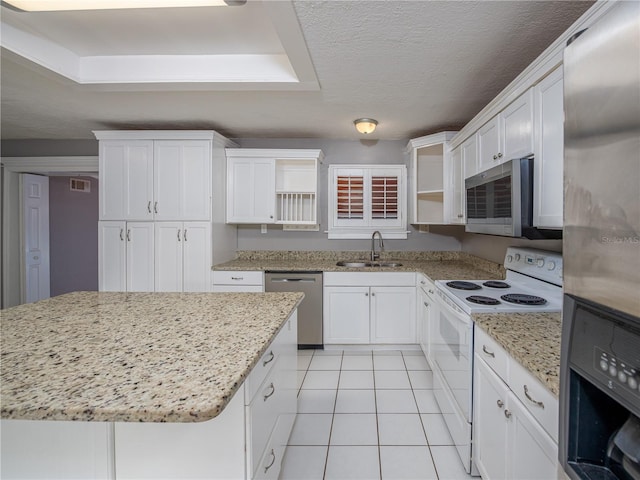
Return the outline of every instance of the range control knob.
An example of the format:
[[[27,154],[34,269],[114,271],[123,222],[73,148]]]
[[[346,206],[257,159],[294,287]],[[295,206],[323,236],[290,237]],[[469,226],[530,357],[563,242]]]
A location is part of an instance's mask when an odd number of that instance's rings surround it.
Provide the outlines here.
[[[638,388],[638,380],[634,377],[629,377],[627,382],[630,388],[636,390],[634,389]]]
[[[515,260],[518,261],[520,260],[521,256],[519,253],[516,253],[515,256]]]
[[[609,373],[612,377],[616,377],[618,372],[616,366],[614,365],[610,365],[609,368]]]
[[[606,371],[608,370],[608,362],[605,360],[600,360],[600,366],[601,370]]]
[[[507,255],[507,263],[511,263],[513,260],[513,256],[511,255]]]
[[[624,371],[622,371],[622,370],[618,372],[618,380],[622,383],[626,383],[627,379],[627,377]]]
[[[556,263],[553,261],[549,261],[547,264],[547,269],[550,271],[554,270],[556,266]]]
[[[545,263],[545,260],[543,258],[539,258],[536,263],[539,268],[543,267]]]

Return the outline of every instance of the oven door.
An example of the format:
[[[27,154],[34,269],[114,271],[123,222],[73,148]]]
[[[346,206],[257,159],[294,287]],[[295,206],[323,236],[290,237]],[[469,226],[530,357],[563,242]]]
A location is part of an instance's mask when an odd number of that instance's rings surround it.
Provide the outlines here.
[[[442,292],[438,290],[434,296],[434,308],[429,324],[429,352],[434,378],[434,394],[462,462],[467,472],[471,471],[471,431],[473,332],[473,324],[469,316],[442,296]]]

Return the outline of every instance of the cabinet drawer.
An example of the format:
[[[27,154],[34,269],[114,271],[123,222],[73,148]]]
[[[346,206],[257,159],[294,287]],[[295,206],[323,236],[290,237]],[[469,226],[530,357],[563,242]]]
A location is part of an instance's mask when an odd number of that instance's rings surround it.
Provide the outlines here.
[[[263,285],[263,271],[213,271],[213,281],[214,285]]]
[[[325,272],[323,278],[324,286],[415,286],[416,282],[416,274],[413,272]]]
[[[283,377],[281,370],[282,365],[278,362],[261,385],[251,404],[246,407],[247,429],[247,443],[249,447],[250,477],[254,476],[264,454],[269,440],[274,430],[279,417],[286,411],[287,395],[288,390],[283,382]]]
[[[475,339],[474,343],[475,353],[486,362],[489,367],[504,381],[508,382],[509,360],[509,355],[499,344],[484,331],[476,325],[475,330]]]
[[[558,399],[537,379],[515,360],[511,359],[509,371],[509,385],[511,389],[529,411],[551,437],[557,444],[558,438]]]
[[[253,400],[259,389],[276,362],[281,352],[280,351],[282,342],[278,336],[269,346],[258,362],[254,367],[245,381],[245,404],[250,404]]]

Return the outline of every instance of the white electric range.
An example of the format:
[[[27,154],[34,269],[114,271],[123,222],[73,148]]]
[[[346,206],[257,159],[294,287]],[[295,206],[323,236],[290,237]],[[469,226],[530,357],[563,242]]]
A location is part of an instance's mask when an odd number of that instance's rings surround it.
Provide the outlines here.
[[[560,253],[517,247],[509,247],[505,256],[504,266],[507,270],[506,279],[435,281],[436,287],[430,318],[428,353],[434,376],[434,393],[466,471],[477,475],[472,460],[471,428],[472,412],[473,332],[472,313],[546,312],[560,312],[562,307],[562,257]]]

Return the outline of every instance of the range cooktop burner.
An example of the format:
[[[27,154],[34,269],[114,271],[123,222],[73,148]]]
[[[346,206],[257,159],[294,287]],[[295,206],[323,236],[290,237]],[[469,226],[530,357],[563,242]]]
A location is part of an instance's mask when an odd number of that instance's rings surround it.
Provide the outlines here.
[[[535,295],[521,294],[515,293],[511,294],[502,295],[501,299],[507,302],[516,304],[525,305],[531,305],[535,306],[544,305],[548,302],[543,298]]]
[[[512,286],[507,283],[503,281],[499,281],[491,280],[483,283],[484,286],[492,288],[498,288],[500,289],[509,288]]]
[[[482,288],[482,287],[474,283],[465,281],[450,281],[452,282],[448,282],[445,284],[451,288],[461,290],[477,290]]]
[[[471,295],[473,296],[466,297],[466,300],[472,303],[483,305],[499,305],[501,302],[498,300],[490,297],[478,295]]]

